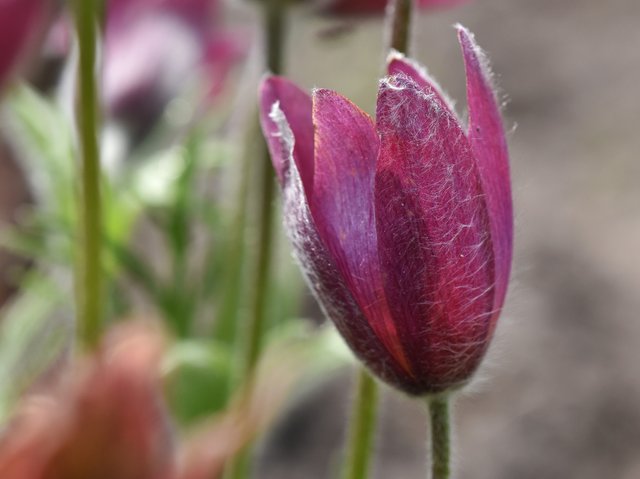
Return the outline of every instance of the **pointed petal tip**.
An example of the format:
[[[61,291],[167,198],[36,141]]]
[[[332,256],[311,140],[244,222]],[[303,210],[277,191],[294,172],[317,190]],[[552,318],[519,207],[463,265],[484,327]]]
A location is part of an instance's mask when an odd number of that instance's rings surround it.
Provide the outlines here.
[[[265,73],[263,73],[259,81],[259,83],[260,87],[261,87],[266,84],[271,82],[276,76],[267,70]]]
[[[474,49],[479,48],[475,39],[475,34],[466,27],[460,23],[455,23],[453,26],[456,30],[459,41],[462,44],[466,44]]]
[[[276,75],[269,72],[265,72],[262,76],[259,83],[259,90],[263,91],[267,89],[271,89],[276,88],[281,86],[286,88],[289,87],[299,88],[293,82],[285,77]]]
[[[483,74],[488,81],[492,81],[493,77],[487,57],[484,51],[478,44],[475,38],[475,34],[459,23],[454,26],[458,33],[458,39],[465,58],[465,62],[472,62],[477,64],[481,69]]]
[[[316,121],[316,115],[323,114],[321,110],[329,109],[333,109],[343,104],[348,105],[348,109],[358,113],[367,119],[373,128],[374,122],[371,116],[348,98],[341,94],[333,90],[324,88],[313,88],[312,93],[313,110],[314,124]]]
[[[402,60],[403,60],[407,57],[402,53],[395,49],[391,49],[388,54],[386,60],[386,65],[389,66],[393,61]]]
[[[467,27],[466,27],[457,21],[453,26],[455,28],[459,35],[464,34],[467,36],[473,36],[473,34],[469,31]]]
[[[315,97],[322,98],[333,96],[342,96],[333,90],[325,88],[314,87],[311,92],[311,96],[315,101]]]
[[[460,119],[455,110],[454,103],[442,89],[438,83],[429,75],[425,68],[410,58],[399,58],[388,64],[388,75],[379,81],[378,99],[385,91],[392,90],[415,90],[416,94],[425,98],[431,104],[433,111],[445,114],[457,123],[461,123]]]

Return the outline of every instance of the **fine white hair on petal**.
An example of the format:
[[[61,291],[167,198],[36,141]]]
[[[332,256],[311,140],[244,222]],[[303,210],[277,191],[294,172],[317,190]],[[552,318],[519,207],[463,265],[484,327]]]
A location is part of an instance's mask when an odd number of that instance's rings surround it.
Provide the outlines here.
[[[454,28],[458,31],[462,31],[471,41],[471,45],[475,54],[479,61],[479,65],[482,73],[487,82],[489,87],[493,92],[496,99],[496,102],[501,109],[505,107],[508,102],[508,98],[503,94],[497,83],[496,76],[492,69],[486,52],[480,47],[475,38],[475,34],[460,23],[455,23]]]
[[[293,156],[295,141],[294,136],[285,114],[280,107],[280,101],[276,101],[272,104],[269,117],[275,124],[277,127],[277,132],[273,133],[274,137],[280,138],[280,142],[282,149],[283,158],[282,159],[284,171],[283,170],[283,175],[285,182],[289,180],[291,165],[293,161]]]
[[[459,117],[456,111],[456,103],[441,86],[437,80],[431,75],[426,67],[417,61],[394,49],[392,49],[389,53],[386,60],[386,64],[389,65],[393,60],[397,60],[406,62],[422,75],[427,82],[430,83],[439,94],[453,113],[458,117]]]

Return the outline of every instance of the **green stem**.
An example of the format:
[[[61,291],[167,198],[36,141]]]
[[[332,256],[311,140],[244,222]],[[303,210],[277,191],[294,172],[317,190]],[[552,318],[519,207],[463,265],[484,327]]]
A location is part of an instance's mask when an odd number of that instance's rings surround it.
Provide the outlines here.
[[[450,479],[451,434],[449,400],[448,396],[436,396],[428,399],[428,403],[431,431],[431,448],[432,470],[432,479]]]
[[[255,260],[256,267],[250,290],[253,294],[250,305],[245,346],[243,379],[249,379],[260,355],[265,326],[265,307],[267,296],[267,288],[270,274],[273,244],[273,206],[275,191],[274,175],[266,143],[261,139],[262,147],[260,173],[260,194],[256,202],[258,209],[257,214],[258,228],[256,234],[256,244],[257,250]],[[267,0],[264,7],[267,53],[267,68],[275,74],[281,73],[282,63],[284,16],[284,8],[283,0]]]
[[[388,10],[390,34],[389,47],[397,51],[406,55],[409,53],[410,43],[411,23],[413,14],[414,0],[391,0],[392,2]]]
[[[177,182],[177,192],[168,223],[168,242],[172,256],[172,277],[168,298],[170,305],[169,312],[170,316],[169,320],[179,337],[187,337],[190,332],[196,307],[195,298],[188,283],[188,252],[190,244],[190,217],[195,189],[194,179],[197,171],[197,163],[199,156],[198,146],[200,141],[200,135],[198,129],[194,128],[186,142],[186,151],[184,159],[184,168]]]
[[[99,341],[103,309],[102,258],[102,229],[100,185],[100,162],[98,138],[99,109],[96,76],[97,22],[99,11],[99,3],[94,0],[74,0],[75,22],[77,31],[79,51],[77,112],[76,114],[81,156],[80,167],[81,172],[80,205],[79,263],[76,278],[77,307],[79,336],[87,347],[94,347]]]
[[[377,385],[374,379],[363,367],[359,372],[358,389],[354,404],[352,415],[348,449],[343,476],[344,479],[366,479],[368,475],[374,440],[376,413],[378,401]]]
[[[268,150],[264,139],[260,139],[262,151],[260,155],[260,193],[256,201],[258,226],[255,237],[257,250],[255,258],[255,269],[249,283],[249,290],[252,295],[245,332],[246,336],[239,338],[242,342],[240,346],[244,349],[239,380],[244,383],[249,382],[260,355],[265,328],[267,291],[270,276],[273,245],[273,205],[275,193],[275,181]],[[263,12],[266,52],[266,67],[272,74],[281,74],[283,69],[283,55],[284,45],[286,0],[264,0]],[[252,448],[248,447],[234,458],[227,472],[226,477],[237,479],[248,477],[250,473],[249,459]]]

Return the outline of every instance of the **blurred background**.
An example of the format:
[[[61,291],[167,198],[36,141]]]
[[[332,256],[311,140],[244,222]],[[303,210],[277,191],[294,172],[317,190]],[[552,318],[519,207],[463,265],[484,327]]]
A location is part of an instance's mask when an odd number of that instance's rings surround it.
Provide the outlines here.
[[[465,115],[465,76],[453,24],[459,22],[469,28],[489,55],[503,99],[510,146],[516,217],[516,253],[510,293],[491,350],[480,374],[455,402],[455,471],[459,479],[555,479],[561,477],[638,479],[640,475],[640,229],[640,47],[640,3],[636,0],[537,0],[476,0],[458,8],[417,14],[414,25],[413,57],[422,63],[456,102],[457,112]],[[194,69],[193,39],[211,30],[200,25],[196,36],[183,35],[170,20],[158,34],[130,33],[122,41],[128,51],[138,35],[152,43],[170,37],[181,63],[168,71],[150,55],[142,78],[162,77],[161,88],[153,91],[154,104],[132,102],[140,85],[103,82],[114,99],[105,98],[107,122],[103,147],[117,205],[107,217],[109,237],[116,244],[130,244],[131,250],[109,249],[108,262],[114,299],[139,282],[128,301],[108,304],[113,316],[135,310],[164,316],[178,338],[187,330],[206,331],[211,312],[243,307],[202,299],[185,315],[194,297],[205,298],[208,291],[228,293],[226,281],[213,281],[201,265],[231,281],[218,252],[208,256],[206,231],[227,229],[234,221],[200,203],[211,201],[233,209],[237,171],[221,175],[227,157],[241,157],[247,142],[242,132],[250,126],[257,82],[262,73],[257,52],[261,47],[255,14],[247,3],[236,0],[220,7],[211,62],[206,62],[204,78],[225,78],[202,87],[202,78],[182,82],[185,72]],[[67,201],[45,177],[30,180],[46,192],[28,187],[25,178],[33,174],[33,153],[11,141],[0,147],[0,214],[5,225],[25,222],[32,241],[11,235],[0,257],[5,277],[0,293],[2,302],[16,294],[14,270],[27,268],[35,257],[45,266],[47,281],[30,276],[31,297],[7,305],[12,316],[39,314],[66,326],[53,347],[49,329],[29,340],[57,351],[39,361],[47,365],[64,361],[69,327],[67,297],[50,289],[51,278],[70,289],[70,240],[43,234],[74,222]],[[269,479],[330,478],[338,470],[355,369],[349,360],[309,378],[281,407],[271,428],[260,435],[254,477]],[[303,86],[333,88],[372,113],[383,60],[384,27],[381,17],[330,17],[299,5],[289,15],[285,73]],[[374,479],[425,478],[426,415],[424,405],[383,386]],[[292,263],[285,239],[278,239],[277,275],[281,289],[273,293],[274,316],[305,317],[317,325],[322,317],[309,294],[299,299],[303,284]],[[55,27],[31,81],[42,91],[62,96],[72,90],[64,65],[70,49],[64,26]],[[53,125],[62,116],[20,89],[7,96],[7,108],[18,121],[7,121],[10,140],[44,114]],[[198,274],[198,290],[159,296],[130,253],[149,259],[156,274],[179,282]],[[208,408],[192,400],[196,393],[180,391],[170,400],[186,423]],[[49,151],[48,168],[59,172],[55,156],[66,148],[66,134],[56,128],[40,149]],[[41,218],[24,212],[38,198],[53,209]],[[193,139],[203,139],[197,156],[205,158],[193,170],[184,166],[194,163]],[[192,186],[206,201],[197,201],[172,183]],[[224,251],[230,240],[213,235],[214,251]],[[125,73],[112,73],[118,80],[134,69],[116,54]],[[213,115],[200,115],[198,105],[212,105]],[[195,388],[219,387],[217,378]],[[179,234],[190,223],[189,242]],[[24,351],[8,356],[17,365]],[[72,188],[63,171],[62,189]],[[191,340],[190,358],[200,350]],[[199,252],[187,262],[184,251]],[[104,55],[119,51],[117,41]],[[61,201],[52,206],[45,199],[53,197]],[[198,366],[185,369],[198,376]]]

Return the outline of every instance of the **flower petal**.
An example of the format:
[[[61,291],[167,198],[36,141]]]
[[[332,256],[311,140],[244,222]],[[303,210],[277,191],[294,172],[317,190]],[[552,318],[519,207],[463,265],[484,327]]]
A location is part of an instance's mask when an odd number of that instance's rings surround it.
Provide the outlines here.
[[[410,369],[400,346],[384,295],[383,282],[378,259],[373,193],[375,163],[379,147],[379,140],[370,118],[347,99],[329,90],[315,90],[313,97],[313,120],[315,128],[315,166],[313,191],[307,194],[310,210],[319,235],[352,294],[368,320],[371,327],[397,362],[409,373]]]
[[[24,60],[24,56],[32,52],[35,41],[40,38],[45,27],[44,23],[52,6],[49,0],[8,0],[0,3],[0,87],[2,87],[13,72]]]
[[[488,231],[488,217],[472,151],[459,123],[434,95],[426,95],[422,87],[404,74],[383,80],[380,87],[377,109],[377,127],[381,143],[376,175],[375,200],[378,246],[385,284],[385,291],[399,335],[409,358],[423,384],[424,392],[436,392],[459,385],[466,380],[479,363],[485,351],[490,328],[494,280],[492,248]]]
[[[504,302],[510,273],[513,250],[513,210],[510,183],[509,155],[500,110],[496,98],[486,58],[476,43],[472,34],[462,26],[457,25],[458,35],[463,53],[467,77],[467,89],[469,116],[469,124],[468,137],[478,164],[478,168],[489,212],[492,239],[496,266],[496,288],[494,304],[495,315],[498,314]]]
[[[331,1],[323,0],[319,2],[328,12],[336,14],[345,14],[349,15],[360,14],[368,14],[383,13],[388,4],[388,0],[335,0]],[[432,9],[449,8],[468,1],[469,0],[417,0],[417,6],[422,9]]]
[[[293,158],[300,173],[305,188],[311,189],[313,184],[314,156],[314,148],[312,114],[312,101],[309,95],[292,82],[283,77],[269,76],[262,81],[259,93],[261,125],[270,151],[273,164],[281,186],[285,183],[289,158],[288,146],[284,142],[282,125],[278,125],[273,115],[281,112],[292,134],[293,146]]]
[[[280,139],[273,148],[284,155],[285,164],[282,168],[286,173],[286,179],[282,183],[283,209],[285,229],[294,249],[295,256],[303,272],[310,289],[316,297],[326,316],[331,319],[357,356],[362,360],[384,380],[404,390],[410,389],[413,381],[388,351],[374,331],[346,285],[341,272],[337,269],[333,260],[320,238],[309,209],[298,168],[293,160],[294,154],[294,136],[279,103],[275,103],[271,111],[270,119],[277,128],[277,132],[271,132],[272,137]]]
[[[410,78],[418,85],[422,88],[427,95],[433,95],[435,100],[439,103],[442,108],[448,109],[452,116],[456,116],[452,101],[447,96],[439,85],[427,72],[425,68],[412,60],[406,57],[401,53],[393,50],[387,59],[387,71],[389,76],[404,74]]]

